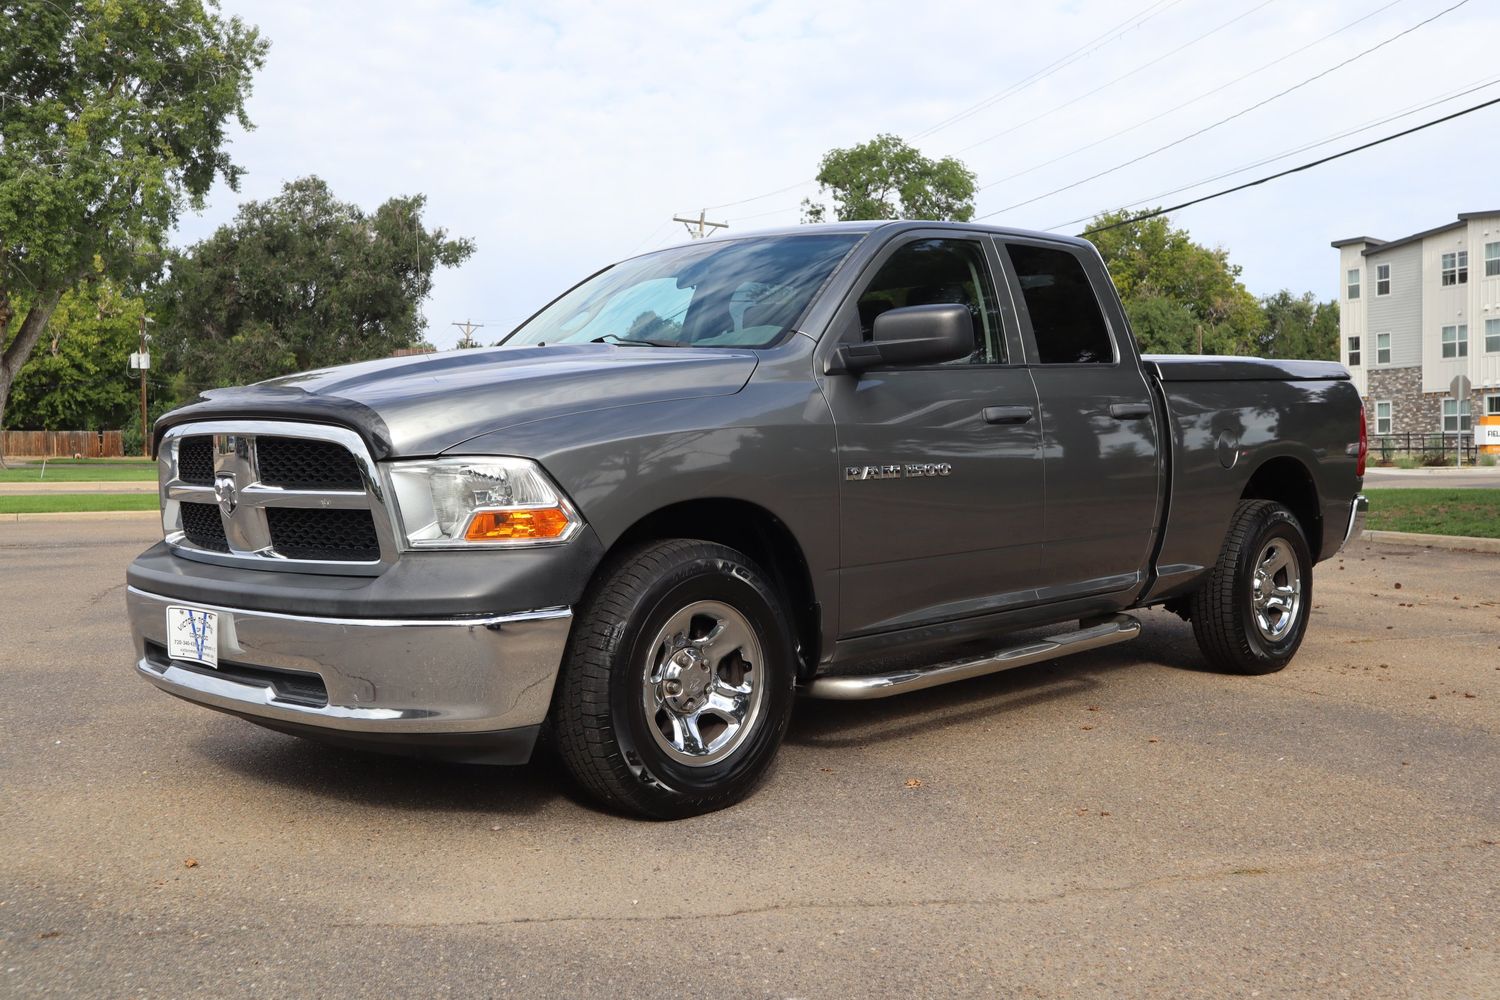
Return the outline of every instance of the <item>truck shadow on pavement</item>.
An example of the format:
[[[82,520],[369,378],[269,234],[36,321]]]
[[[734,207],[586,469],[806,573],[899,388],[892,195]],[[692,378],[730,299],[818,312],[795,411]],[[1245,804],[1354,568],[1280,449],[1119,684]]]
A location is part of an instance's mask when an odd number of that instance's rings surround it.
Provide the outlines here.
[[[866,701],[799,701],[785,741],[790,745],[818,748],[842,748],[900,739],[964,725],[1062,699],[1090,700],[1104,684],[1103,676],[1118,670],[1143,668],[1153,662],[1174,667],[1195,668],[1193,655],[1160,656],[1166,651],[1160,643],[1152,643],[1148,652],[1144,635],[1142,639],[1110,648],[1049,661],[896,697]],[[1186,643],[1195,651],[1189,629]]]
[[[584,803],[554,756],[542,749],[524,766],[486,766],[389,755],[324,745],[262,729],[236,719],[225,718],[194,745],[196,752],[212,765],[251,782],[369,807],[405,810],[524,815],[539,812],[559,802]],[[1189,626],[1170,616],[1153,616],[1137,641],[893,698],[859,702],[798,700],[786,737],[787,746],[833,750],[896,740],[964,726],[1064,699],[1096,700],[1113,672],[1158,666],[1205,672]]]
[[[198,741],[194,750],[216,766],[257,784],[370,807],[429,812],[437,810],[458,813],[525,814],[538,812],[560,799],[578,801],[565,774],[549,754],[538,752],[528,766],[493,766],[397,756],[324,745],[254,727],[238,720],[225,719],[222,726]]]

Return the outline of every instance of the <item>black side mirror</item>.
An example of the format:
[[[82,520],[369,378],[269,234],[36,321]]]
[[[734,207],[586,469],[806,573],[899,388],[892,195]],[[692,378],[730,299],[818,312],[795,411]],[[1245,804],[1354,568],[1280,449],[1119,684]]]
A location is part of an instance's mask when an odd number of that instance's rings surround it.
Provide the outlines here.
[[[917,365],[936,364],[967,357],[974,351],[975,343],[972,316],[967,306],[959,304],[930,304],[889,310],[876,318],[873,328],[873,340],[868,343],[841,345],[825,367],[825,374],[856,373],[881,365]]]

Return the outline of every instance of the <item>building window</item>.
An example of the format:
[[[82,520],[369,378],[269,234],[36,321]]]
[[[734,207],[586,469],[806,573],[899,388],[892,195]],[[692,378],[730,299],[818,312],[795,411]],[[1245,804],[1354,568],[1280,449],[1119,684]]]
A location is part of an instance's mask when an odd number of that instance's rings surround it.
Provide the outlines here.
[[[1391,362],[1391,334],[1387,333],[1377,334],[1377,352],[1376,365],[1389,365]]]
[[[1500,276],[1500,242],[1492,242],[1485,245],[1485,277],[1491,277]]]
[[[1352,336],[1347,338],[1347,345],[1348,367],[1355,367],[1360,366],[1361,362],[1360,342],[1361,338],[1358,336]]]
[[[1448,286],[1467,283],[1468,279],[1468,256],[1467,251],[1458,251],[1454,253],[1449,253],[1441,255],[1441,286]]]
[[[1347,298],[1351,300],[1360,299],[1360,273],[1359,269],[1350,269],[1347,273]]]
[[[1458,432],[1467,432],[1471,430],[1471,418],[1470,403],[1469,399],[1459,400],[1445,398],[1442,402],[1442,430],[1449,433]]]
[[[1445,359],[1468,357],[1468,333],[1466,324],[1455,326],[1443,326],[1441,332],[1441,342],[1442,356]]]
[[[1391,288],[1391,264],[1379,264],[1377,267],[1377,288],[1376,292],[1377,296],[1385,296],[1390,294]]]
[[[1489,394],[1484,397],[1485,403],[1485,412],[1487,416],[1500,416],[1500,394]]]
[[[1485,344],[1484,348],[1486,352],[1500,352],[1500,319],[1485,319]]]
[[[1389,435],[1392,431],[1392,401],[1376,401],[1375,406],[1375,434],[1380,435]]]

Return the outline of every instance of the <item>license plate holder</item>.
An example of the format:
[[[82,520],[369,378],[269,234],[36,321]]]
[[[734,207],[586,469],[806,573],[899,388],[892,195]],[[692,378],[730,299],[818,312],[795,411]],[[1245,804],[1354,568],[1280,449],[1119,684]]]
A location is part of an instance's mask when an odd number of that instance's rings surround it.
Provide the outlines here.
[[[166,610],[166,620],[168,640],[168,654],[171,659],[198,663],[216,669],[218,664],[218,616],[217,612],[182,606],[169,606]]]

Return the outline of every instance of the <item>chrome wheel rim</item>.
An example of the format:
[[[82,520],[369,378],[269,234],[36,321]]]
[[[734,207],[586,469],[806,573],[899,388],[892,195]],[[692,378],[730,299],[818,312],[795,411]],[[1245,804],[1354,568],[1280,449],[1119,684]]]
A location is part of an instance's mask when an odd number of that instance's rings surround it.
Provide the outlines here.
[[[643,703],[647,724],[659,748],[670,758],[688,766],[706,766],[725,760],[747,741],[758,719],[766,685],[762,647],[756,632],[742,613],[721,601],[697,601],[679,610],[666,621],[648,648],[643,677]]]
[[[1280,642],[1290,634],[1302,610],[1302,584],[1299,561],[1290,544],[1284,539],[1276,538],[1266,543],[1256,558],[1251,597],[1256,627],[1261,637],[1270,642]]]

